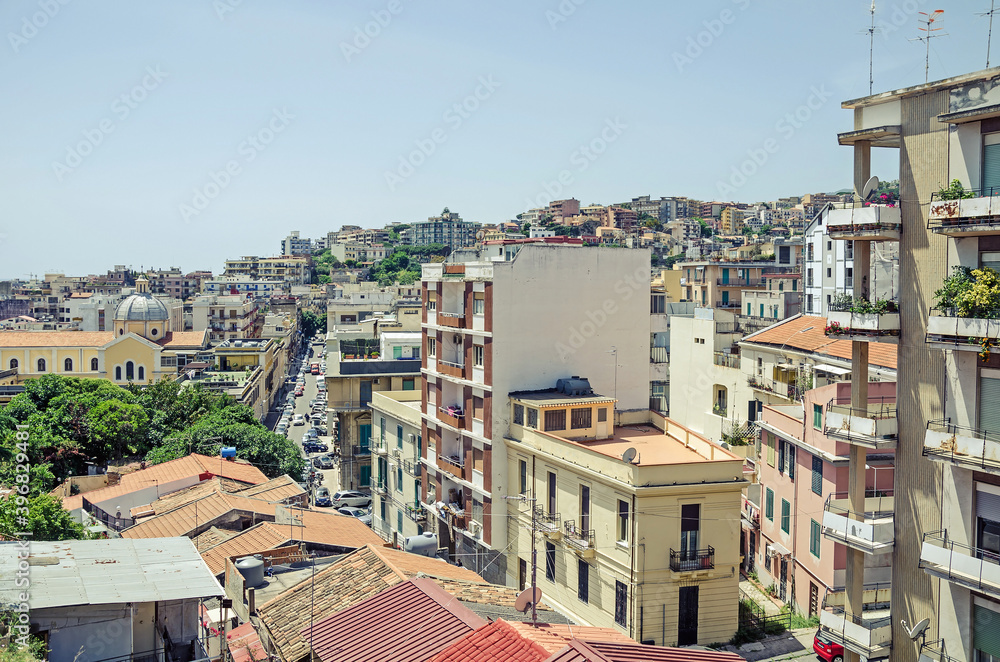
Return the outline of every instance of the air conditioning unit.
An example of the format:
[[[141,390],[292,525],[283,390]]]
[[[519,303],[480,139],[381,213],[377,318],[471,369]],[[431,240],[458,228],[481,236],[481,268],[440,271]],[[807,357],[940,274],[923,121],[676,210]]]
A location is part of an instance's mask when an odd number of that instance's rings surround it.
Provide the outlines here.
[[[392,453],[392,454],[394,458],[399,459],[400,457],[400,450],[398,449],[394,449]]]
[[[407,442],[411,444],[415,443],[416,438],[414,434],[408,434],[407,437]]]
[[[770,558],[772,558],[775,554],[774,549],[772,545],[768,544],[765,548],[765,557],[769,559]]]
[[[478,522],[474,520],[469,522],[469,532],[474,536],[478,536],[481,532],[482,525]]]

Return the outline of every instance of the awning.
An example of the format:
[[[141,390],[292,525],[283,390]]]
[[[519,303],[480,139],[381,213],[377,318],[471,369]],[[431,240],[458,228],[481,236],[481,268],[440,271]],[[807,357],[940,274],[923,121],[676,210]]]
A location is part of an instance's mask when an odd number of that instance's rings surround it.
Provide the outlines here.
[[[780,556],[787,556],[791,554],[790,550],[778,543],[771,543],[770,545],[772,549],[774,554]]]
[[[812,367],[816,371],[821,371],[840,376],[851,374],[851,369],[847,369],[827,364],[819,364]]]
[[[776,368],[787,371],[794,371],[799,368],[794,364],[787,363],[777,364]]]

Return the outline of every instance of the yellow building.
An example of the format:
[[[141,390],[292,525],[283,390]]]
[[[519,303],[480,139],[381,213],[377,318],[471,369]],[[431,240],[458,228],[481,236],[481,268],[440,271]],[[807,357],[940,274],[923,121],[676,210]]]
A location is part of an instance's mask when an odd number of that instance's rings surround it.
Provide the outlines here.
[[[727,207],[722,210],[720,217],[720,227],[722,235],[735,235],[742,233],[743,223],[743,215],[742,211],[734,207]]]
[[[510,494],[525,497],[517,517],[509,518],[509,539],[516,542],[507,553],[508,570],[523,586],[530,582],[532,511],[535,516],[538,584],[545,599],[581,624],[617,628],[636,640],[670,646],[729,641],[738,627],[741,491],[744,486],[743,459],[655,412],[615,413],[615,399],[548,390],[510,394],[511,423],[506,445]]]
[[[121,384],[134,383],[150,383],[164,379],[173,379],[189,355],[195,355],[207,348],[206,334],[202,332],[171,332],[168,312],[165,305],[150,294],[147,280],[141,278],[136,281],[136,293],[123,300],[115,309],[113,330],[98,332],[61,331],[0,331],[0,369],[17,371],[17,382],[47,374],[59,374],[67,376],[106,379]]]

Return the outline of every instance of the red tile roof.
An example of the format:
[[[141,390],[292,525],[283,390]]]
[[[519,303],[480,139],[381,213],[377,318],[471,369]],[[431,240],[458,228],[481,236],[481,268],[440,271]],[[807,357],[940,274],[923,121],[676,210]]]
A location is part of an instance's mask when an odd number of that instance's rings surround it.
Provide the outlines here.
[[[307,641],[311,640],[313,652],[322,662],[424,662],[474,630],[485,625],[485,621],[460,603],[429,579],[412,579],[392,587],[328,617],[311,628],[304,628],[301,633]]]
[[[198,549],[202,557],[212,574],[217,576],[225,573],[226,559],[237,555],[244,556],[266,551],[280,547],[292,539],[290,535],[289,527],[277,527],[270,523],[261,523],[247,529],[241,533],[213,547],[206,549]]]
[[[746,336],[742,341],[781,347],[831,356],[850,360],[852,344],[851,340],[835,339],[825,335],[826,317],[800,315],[785,320],[763,330]],[[897,346],[885,343],[871,342],[869,346],[869,365],[897,369]]]
[[[155,342],[162,347],[170,349],[183,348],[200,348],[208,346],[207,337],[208,329],[200,331],[168,332],[159,340]]]
[[[546,648],[550,653],[554,653],[562,648],[570,641],[574,639],[631,644],[638,643],[616,629],[566,624],[540,623],[534,626],[530,623],[524,622],[510,622],[511,626],[519,635],[531,640]]]
[[[253,624],[249,622],[238,627],[227,634],[227,645],[233,662],[265,662],[269,660],[269,656],[261,641]]]
[[[549,658],[546,662],[745,662],[744,658],[734,653],[717,651],[703,651],[687,648],[652,646],[635,643],[629,644],[575,640],[566,648]]]
[[[524,637],[508,623],[501,619],[482,627],[467,635],[433,657],[431,662],[542,662],[550,656],[550,652],[540,645]],[[566,642],[562,641],[560,647],[565,646]]]
[[[115,339],[113,331],[97,332],[67,331],[0,331],[0,347],[100,347]]]

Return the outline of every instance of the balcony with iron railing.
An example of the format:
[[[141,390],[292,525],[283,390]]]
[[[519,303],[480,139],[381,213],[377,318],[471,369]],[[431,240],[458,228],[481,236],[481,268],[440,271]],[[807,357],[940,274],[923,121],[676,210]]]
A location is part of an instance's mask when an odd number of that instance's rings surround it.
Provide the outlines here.
[[[834,398],[828,403],[824,420],[824,432],[829,436],[861,446],[874,449],[895,449],[897,442],[898,421],[895,395],[883,397],[870,397],[866,408],[852,408],[850,398]]]
[[[715,285],[722,287],[745,288],[765,288],[767,285],[766,279],[759,278],[718,278]]]
[[[461,454],[462,453],[452,454],[443,453],[437,456],[436,461],[437,467],[457,478],[465,480],[465,461]]]
[[[1000,550],[989,550],[957,543],[948,539],[947,529],[924,534],[920,554],[919,565],[926,573],[964,587],[989,594],[995,598],[1000,597]]]
[[[715,302],[715,308],[722,309],[727,309],[740,308],[741,304],[740,300],[720,300]]]
[[[847,203],[830,208],[826,222],[826,232],[833,239],[868,241],[899,241],[902,228],[900,206],[874,205],[863,203]]]
[[[415,477],[421,477],[423,473],[423,464],[417,459],[415,460],[403,460],[403,464],[404,472]]]
[[[958,192],[949,192],[944,199],[940,192],[932,192],[927,227],[934,233],[955,237],[983,236],[1000,234],[1000,187],[987,187],[976,189],[964,189]]]
[[[869,554],[875,554],[890,551],[894,544],[894,497],[889,493],[869,491],[864,501],[864,512],[858,513],[851,510],[847,493],[832,493],[827,497],[824,507],[822,534],[827,538]]]
[[[836,298],[828,306],[826,335],[832,339],[878,342],[897,344],[900,333],[900,316],[898,303],[893,301],[878,301],[871,303],[854,299],[848,295]],[[880,312],[865,312],[876,310]]]
[[[674,572],[687,572],[705,570],[710,570],[714,568],[714,559],[715,549],[710,546],[705,549],[695,550],[685,550],[677,551],[673,549],[669,549],[669,567]]]
[[[596,550],[595,543],[596,537],[596,533],[594,529],[586,529],[579,528],[574,520],[568,520],[564,522],[564,541],[575,551],[586,557],[595,555]]]
[[[418,503],[416,504],[406,504],[406,514],[408,518],[417,523],[422,523],[426,521],[426,513],[422,506]]]
[[[465,312],[452,312],[439,310],[437,311],[436,320],[438,325],[443,327],[456,328],[465,328]]]
[[[856,615],[846,610],[846,594],[843,590],[829,591],[824,599],[820,615],[820,627],[833,641],[865,658],[872,659],[888,656],[892,646],[892,633],[890,608],[891,584],[865,585],[863,596],[863,610],[861,615]]]
[[[352,448],[352,455],[355,457],[362,457],[371,455],[371,446],[367,445],[353,445]]]
[[[457,378],[464,378],[464,363],[454,362],[438,358],[436,362],[438,372],[445,375]]]
[[[561,519],[559,513],[546,513],[541,506],[534,506],[534,515],[538,530],[551,538],[557,538],[561,537],[561,532],[560,523]]]
[[[955,425],[951,424],[950,419],[940,419],[927,422],[922,454],[932,461],[948,463],[967,469],[975,469],[1000,476],[1000,433],[987,430]]]
[[[759,377],[750,374],[747,378],[748,385],[753,389],[767,393],[773,394],[786,399],[794,401],[801,401],[806,388],[793,382],[788,383],[771,380]]]

